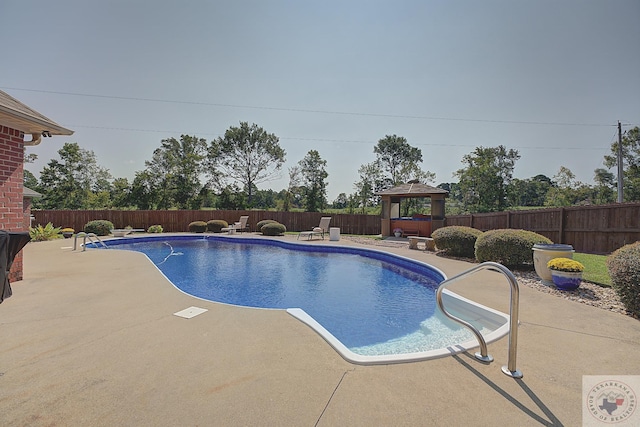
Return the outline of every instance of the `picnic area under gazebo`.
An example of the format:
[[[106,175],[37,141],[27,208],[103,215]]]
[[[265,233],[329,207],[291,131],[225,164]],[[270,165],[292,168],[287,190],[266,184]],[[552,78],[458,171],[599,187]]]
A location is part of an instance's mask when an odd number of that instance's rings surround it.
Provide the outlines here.
[[[428,185],[415,182],[399,185],[377,193],[382,198],[381,225],[381,236],[394,236],[394,230],[399,230],[402,237],[410,236],[429,237],[433,231],[445,225],[445,199],[448,195],[448,191]]]

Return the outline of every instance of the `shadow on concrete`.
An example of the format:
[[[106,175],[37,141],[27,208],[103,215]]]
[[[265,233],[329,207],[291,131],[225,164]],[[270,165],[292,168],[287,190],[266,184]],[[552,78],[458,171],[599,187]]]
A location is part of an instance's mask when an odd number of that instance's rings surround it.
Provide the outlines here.
[[[523,412],[542,425],[549,426],[562,426],[564,425],[542,401],[537,396],[526,384],[523,379],[514,379],[517,383],[533,402],[548,418],[548,420],[537,414],[515,398],[477,370],[460,356],[464,356],[470,359],[476,360],[474,356],[468,353],[461,353],[453,356],[453,358],[495,391]]]

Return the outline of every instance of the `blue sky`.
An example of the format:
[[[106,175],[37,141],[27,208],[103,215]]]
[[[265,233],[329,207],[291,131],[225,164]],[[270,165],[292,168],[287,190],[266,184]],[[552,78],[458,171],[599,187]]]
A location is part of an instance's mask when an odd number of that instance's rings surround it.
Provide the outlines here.
[[[352,194],[359,167],[376,159],[372,149],[383,136],[395,133],[423,151],[423,169],[436,173],[435,183],[457,181],[451,174],[463,166],[462,157],[477,148],[504,145],[520,152],[514,176],[525,179],[542,173],[552,178],[563,165],[575,173],[578,179],[589,184],[617,135],[616,121],[640,126],[640,4],[639,0],[381,1],[83,1],[5,0],[0,3],[0,41],[3,47],[0,88],[76,133],[72,136],[48,138],[39,146],[27,150],[39,155],[39,162],[26,168],[37,174],[67,141],[95,152],[99,163],[117,177],[133,178],[163,139],[188,134],[211,140],[245,120],[277,135],[288,156],[281,178],[259,186],[279,190],[287,186],[287,171],[314,148],[327,161],[329,201],[342,192]]]

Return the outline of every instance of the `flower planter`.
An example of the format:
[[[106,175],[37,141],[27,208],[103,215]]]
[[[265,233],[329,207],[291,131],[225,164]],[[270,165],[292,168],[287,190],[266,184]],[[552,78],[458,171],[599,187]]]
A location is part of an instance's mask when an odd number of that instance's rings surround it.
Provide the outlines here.
[[[574,251],[572,245],[560,244],[535,244],[533,247],[533,253],[534,267],[536,272],[545,284],[552,284],[553,281],[551,272],[547,266],[547,264],[551,259],[558,258],[567,258],[572,259]]]
[[[395,237],[399,237],[397,238],[401,237],[402,233],[398,232],[396,232],[394,233]]]
[[[582,280],[582,272],[568,272],[555,270],[551,270],[552,280],[556,287],[560,290],[573,290],[577,289],[580,285]]]

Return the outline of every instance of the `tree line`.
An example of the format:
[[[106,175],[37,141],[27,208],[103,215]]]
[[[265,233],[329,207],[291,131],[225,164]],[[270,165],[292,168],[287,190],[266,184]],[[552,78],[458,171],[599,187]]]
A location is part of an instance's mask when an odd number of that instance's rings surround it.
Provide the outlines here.
[[[374,146],[375,161],[359,166],[357,179],[350,194],[342,193],[332,202],[328,202],[326,193],[328,182],[327,163],[317,150],[311,150],[288,171],[288,187],[277,191],[270,189],[262,190],[257,187],[279,175],[286,160],[286,151],[280,146],[278,137],[255,124],[240,122],[239,126],[231,126],[224,135],[211,141],[185,134],[178,138],[163,139],[142,170],[136,172],[131,182],[126,178],[114,178],[107,169],[100,166],[94,152],[82,148],[76,143],[67,143],[58,151],[59,159],[53,159],[41,170],[39,180],[25,168],[24,185],[44,195],[33,201],[33,208],[50,209],[250,209],[302,210],[314,212],[340,208],[348,212],[379,212],[380,204],[379,191],[410,181],[428,184],[435,182],[435,174],[421,168],[422,152],[401,136],[387,135]],[[458,182],[439,183],[438,187],[449,191],[448,214],[500,211],[517,207],[562,206],[611,203],[616,199],[617,176],[608,170],[617,165],[618,142],[611,144],[611,154],[604,157],[604,168],[594,170],[595,186],[579,182],[568,168],[563,167],[551,178],[541,174],[527,179],[512,178],[515,166],[520,157],[519,151],[503,147],[479,147],[462,158],[463,167],[454,172]],[[624,157],[624,201],[640,201],[640,129],[636,127],[626,133],[622,141]],[[25,162],[32,162],[36,155],[25,156]]]

